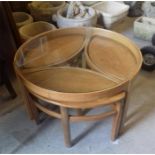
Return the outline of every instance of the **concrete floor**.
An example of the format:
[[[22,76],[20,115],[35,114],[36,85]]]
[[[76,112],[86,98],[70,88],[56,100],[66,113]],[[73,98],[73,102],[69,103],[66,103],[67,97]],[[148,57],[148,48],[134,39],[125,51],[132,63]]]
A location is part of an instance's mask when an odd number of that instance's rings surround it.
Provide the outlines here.
[[[0,99],[1,104],[10,106],[4,110],[1,109],[0,114],[0,153],[97,153],[155,153],[155,94],[154,96],[155,88],[155,72],[148,73],[148,72],[141,71],[137,78],[133,83],[129,99],[129,106],[128,115],[126,123],[125,132],[119,139],[114,142],[110,141],[111,127],[111,123],[112,119],[108,118],[102,121],[94,122],[72,123],[71,128],[73,141],[77,143],[71,148],[67,148],[64,146],[62,130],[60,121],[56,119],[48,119],[44,121],[41,125],[37,126],[34,122],[30,121],[23,105],[23,101],[16,81],[13,82],[19,95],[17,99],[10,101],[6,99],[5,94],[3,94],[3,98]],[[125,22],[120,23],[114,30],[118,32],[122,33],[131,39],[136,42],[139,47],[150,44],[150,43],[136,39],[133,35],[132,29],[133,19],[126,18]],[[3,92],[4,88],[3,87],[0,91]],[[99,111],[98,109],[95,111]]]

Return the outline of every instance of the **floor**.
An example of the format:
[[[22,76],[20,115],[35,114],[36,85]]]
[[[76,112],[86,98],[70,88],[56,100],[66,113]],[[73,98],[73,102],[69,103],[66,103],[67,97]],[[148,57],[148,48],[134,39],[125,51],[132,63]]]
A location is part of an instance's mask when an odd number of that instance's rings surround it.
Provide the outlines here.
[[[41,124],[37,126],[33,121],[30,121],[26,112],[21,95],[19,87],[16,80],[14,80],[14,85],[18,94],[18,98],[14,100],[9,100],[4,92],[5,88],[0,88],[0,93],[2,97],[0,99],[0,103],[3,108],[0,108],[0,153],[69,153],[113,153],[155,153],[155,94],[154,96],[155,88],[155,72],[148,73],[142,70],[134,82],[133,82],[129,99],[129,108],[128,115],[126,123],[125,132],[119,139],[113,142],[110,139],[111,127],[111,123],[112,119],[109,118],[103,121],[93,122],[74,123],[71,125],[72,137],[74,143],[76,144],[71,148],[67,148],[64,146],[63,137],[61,126],[61,122],[56,119],[47,119]],[[150,43],[138,39],[134,37],[132,27],[133,22],[134,18],[126,18],[124,22],[121,23],[112,30],[122,33],[134,41],[140,47],[145,45],[149,45]]]

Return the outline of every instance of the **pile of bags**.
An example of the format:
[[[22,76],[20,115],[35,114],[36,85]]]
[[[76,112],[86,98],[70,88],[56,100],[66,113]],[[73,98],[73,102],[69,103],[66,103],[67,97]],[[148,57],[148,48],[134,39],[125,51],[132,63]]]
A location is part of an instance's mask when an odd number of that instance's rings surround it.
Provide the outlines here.
[[[81,3],[82,2],[76,1],[71,1],[69,4],[69,5],[66,12],[66,18],[79,19],[84,18],[88,18],[92,15],[89,14],[88,8],[84,7]]]

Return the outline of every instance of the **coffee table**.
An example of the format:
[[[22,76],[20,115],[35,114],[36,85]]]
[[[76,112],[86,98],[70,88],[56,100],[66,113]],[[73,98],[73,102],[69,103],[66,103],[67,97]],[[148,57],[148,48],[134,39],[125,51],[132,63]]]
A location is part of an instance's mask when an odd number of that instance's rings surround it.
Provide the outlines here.
[[[122,129],[127,108],[127,98],[129,90],[129,86],[134,77],[138,74],[142,63],[142,57],[138,48],[129,40],[125,37],[117,33],[110,31],[97,28],[66,28],[44,33],[33,38],[22,45],[18,50],[15,57],[14,64],[16,73],[21,85],[21,89],[24,95],[27,108],[29,112],[30,118],[38,122],[38,118],[41,111],[51,116],[61,120],[64,134],[65,143],[68,147],[72,145],[70,133],[70,122],[75,121],[82,121],[99,120],[113,115],[112,140],[114,140],[119,136]],[[92,109],[101,106],[111,106],[110,110],[106,112],[98,114],[84,115],[82,112],[86,109]],[[51,104],[57,106],[57,111],[50,108]],[[75,114],[70,114],[70,108],[78,112]],[[47,103],[46,105],[39,102],[43,101]]]

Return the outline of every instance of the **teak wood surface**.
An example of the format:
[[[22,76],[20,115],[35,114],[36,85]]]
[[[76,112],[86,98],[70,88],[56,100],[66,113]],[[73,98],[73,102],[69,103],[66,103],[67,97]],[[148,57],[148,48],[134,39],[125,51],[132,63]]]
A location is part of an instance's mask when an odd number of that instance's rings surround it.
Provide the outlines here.
[[[39,110],[53,117],[61,119],[64,133],[65,142],[66,146],[71,146],[70,121],[86,121],[103,119],[109,116],[113,116],[112,140],[115,140],[119,135],[123,128],[124,120],[127,110],[127,97],[131,81],[138,73],[140,69],[142,61],[142,57],[138,48],[127,38],[117,33],[97,28],[67,28],[44,33],[31,39],[22,45],[18,50],[14,60],[14,67],[19,80],[23,86],[22,88],[25,93],[25,101],[29,110],[31,118],[38,122],[39,112],[36,112]],[[82,109],[91,109],[101,106],[110,106],[112,107],[110,111],[104,113],[91,115],[82,115]],[[39,100],[46,102],[50,105],[54,105],[58,106],[59,112],[53,111],[48,107],[39,103]],[[78,61],[77,56],[81,54],[82,64],[77,67],[72,64]],[[73,109],[77,110],[77,114],[72,116],[69,112],[69,109]],[[37,101],[32,98],[37,98]]]

